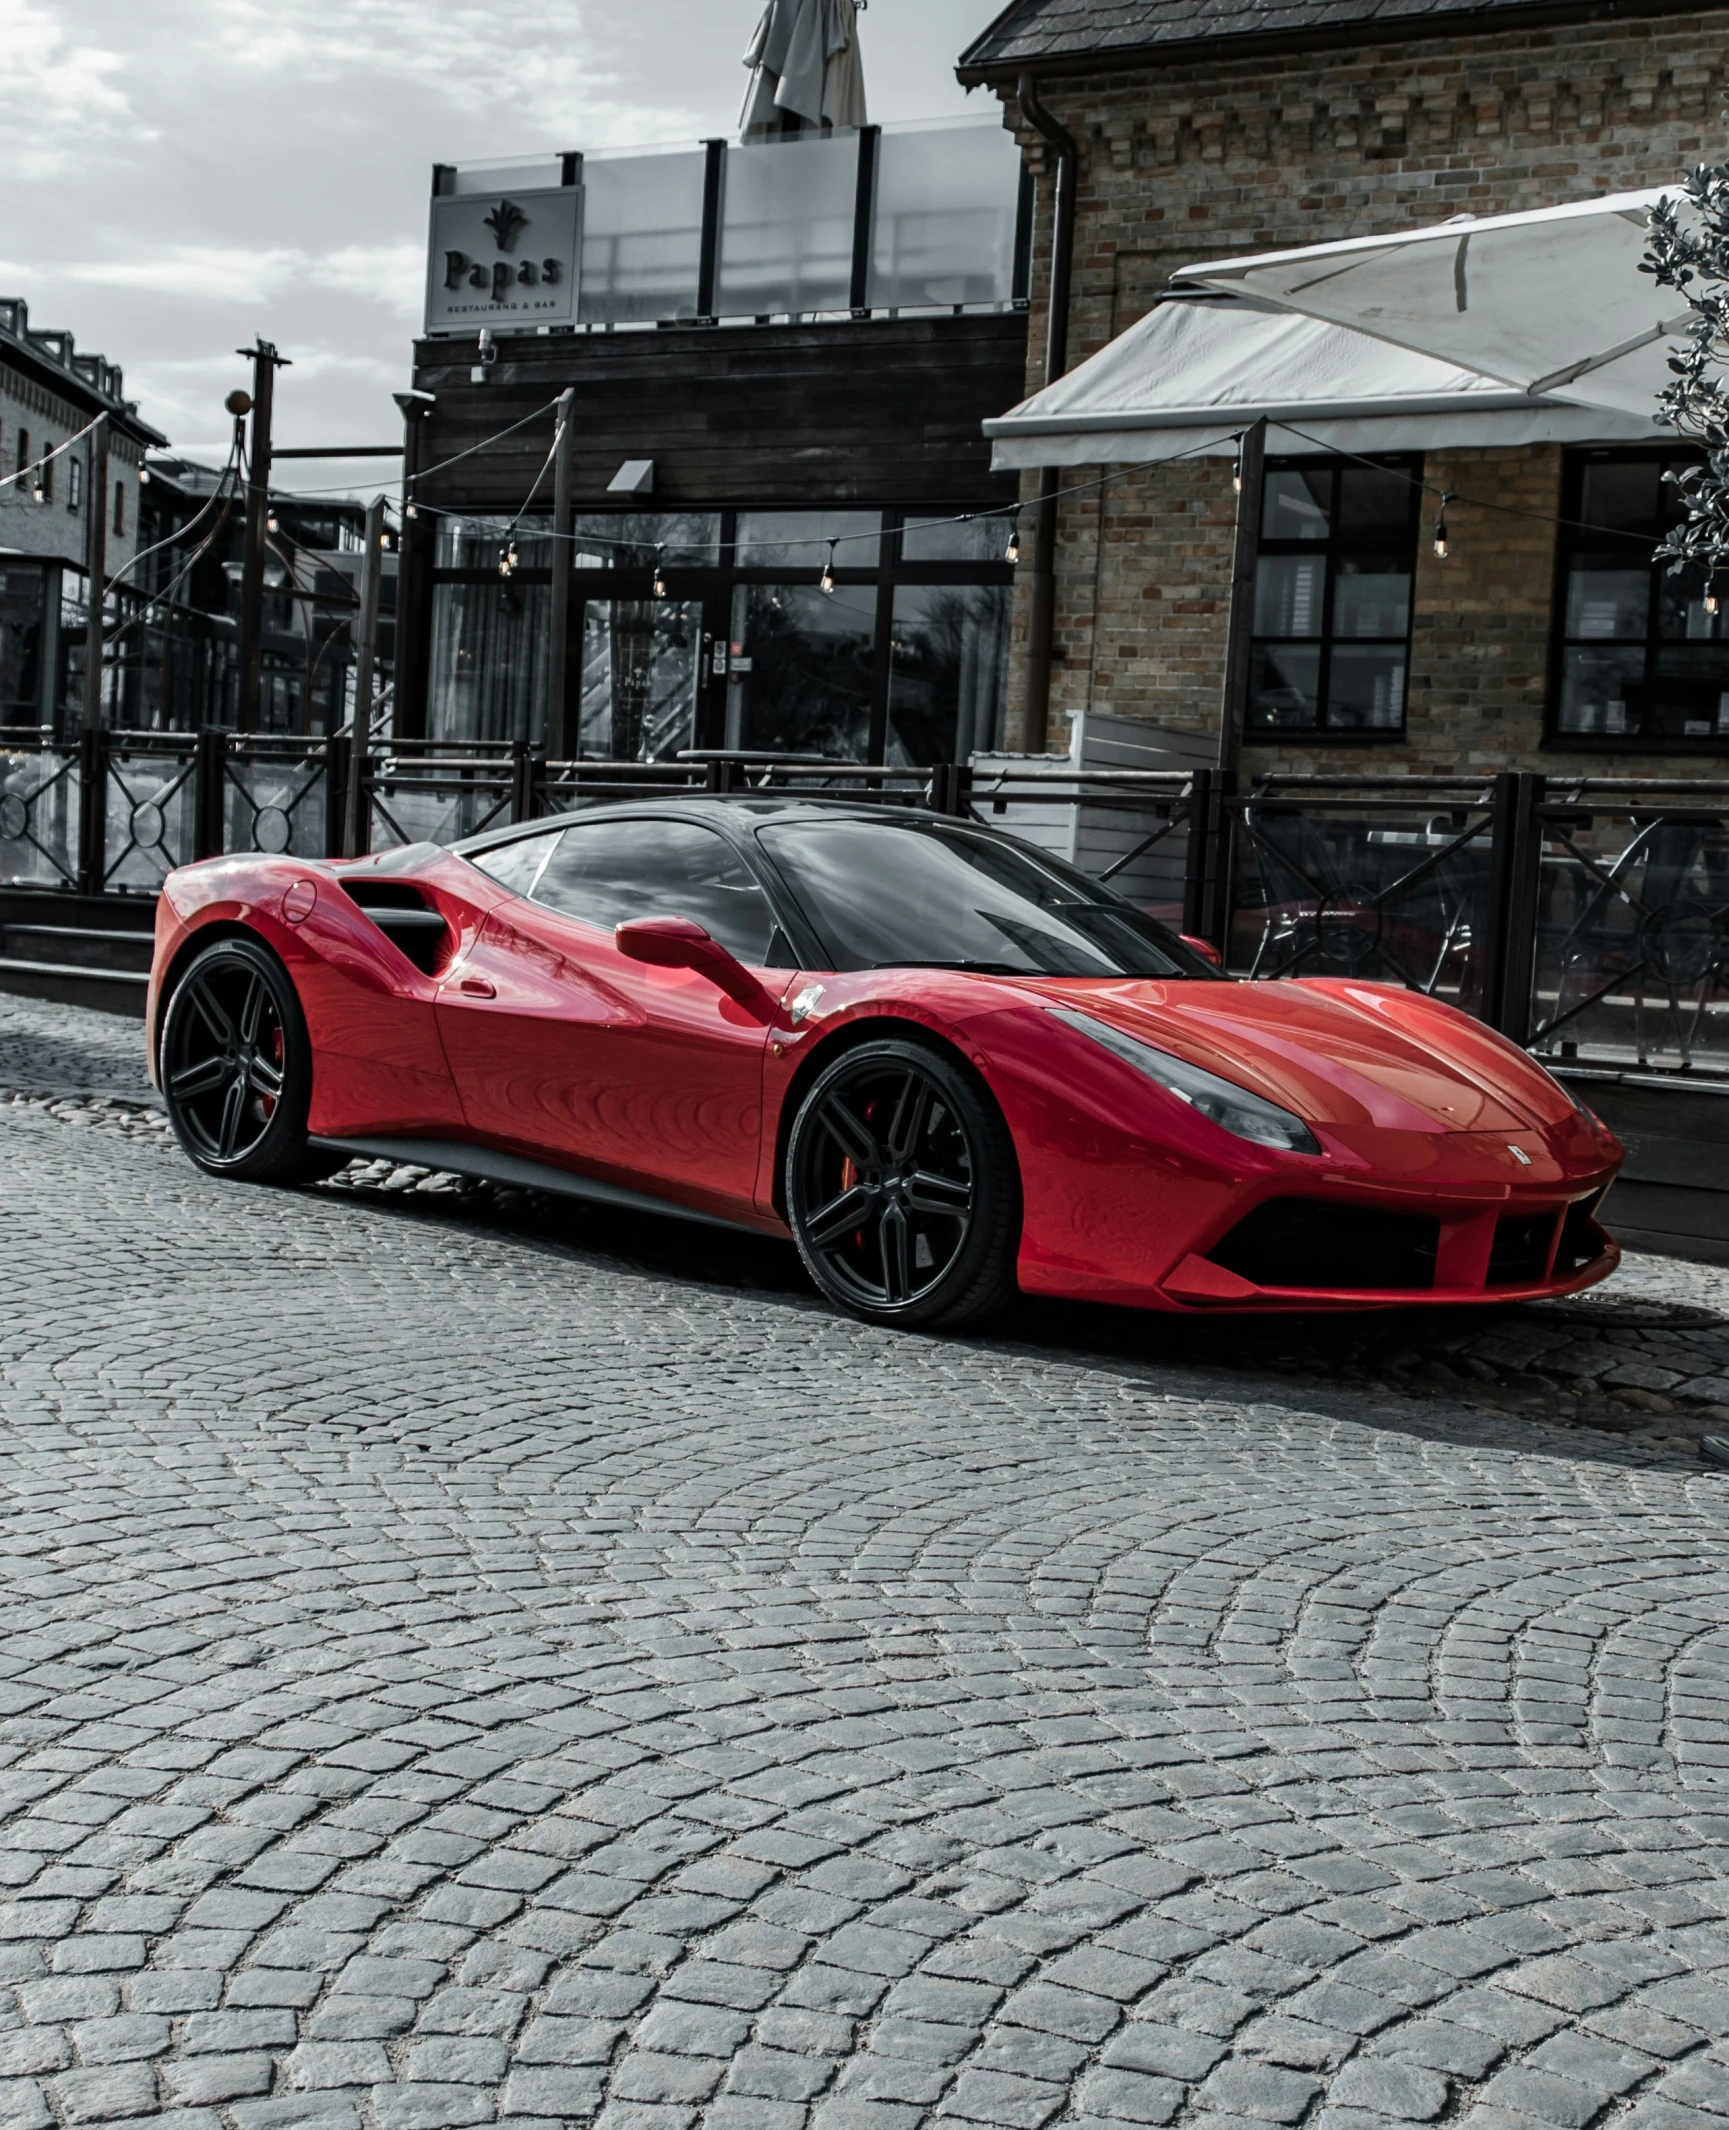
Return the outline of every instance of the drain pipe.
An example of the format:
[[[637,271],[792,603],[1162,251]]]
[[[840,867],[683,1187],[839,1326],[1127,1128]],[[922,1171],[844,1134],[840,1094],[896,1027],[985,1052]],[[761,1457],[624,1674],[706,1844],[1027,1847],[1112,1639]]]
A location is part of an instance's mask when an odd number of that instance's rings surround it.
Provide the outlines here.
[[[1075,231],[1078,152],[1074,139],[1041,102],[1032,74],[1020,76],[1016,93],[1023,118],[1047,143],[1055,169],[1047,324],[1043,386],[1053,384],[1066,371],[1071,277]],[[1042,468],[1034,516],[1034,549],[1029,622],[1023,744],[1028,752],[1042,752],[1047,745],[1054,636],[1057,493],[1061,485],[1061,468]]]

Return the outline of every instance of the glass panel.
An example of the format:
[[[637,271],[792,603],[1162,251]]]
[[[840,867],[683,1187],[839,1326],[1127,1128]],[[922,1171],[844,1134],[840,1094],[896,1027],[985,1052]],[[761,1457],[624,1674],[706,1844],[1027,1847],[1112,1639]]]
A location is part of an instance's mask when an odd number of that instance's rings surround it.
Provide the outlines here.
[[[1400,538],[1408,534],[1416,486],[1408,476],[1393,471],[1346,466],[1340,473],[1338,524],[1342,537],[1351,538],[1367,536]]]
[[[1335,582],[1333,634],[1337,638],[1406,638],[1409,628],[1411,578],[1407,572],[1388,569],[1382,564],[1342,560]]]
[[[1009,301],[1013,295],[1014,246],[1021,172],[1020,153],[1011,134],[996,125],[943,125],[884,131],[879,140],[875,192],[875,213],[867,301],[874,308],[906,308]]]
[[[562,183],[562,159],[556,155],[535,159],[512,158],[483,160],[455,167],[451,173],[450,190],[455,196],[488,195],[502,191],[535,190],[560,187]]]
[[[1634,708],[1645,662],[1644,648],[1626,650],[1571,648],[1564,652],[1559,729],[1567,733],[1624,735],[1637,729]]]
[[[965,761],[974,751],[995,746],[1005,699],[1011,590],[1008,586],[901,587],[894,594],[886,759],[893,766],[924,766],[943,761]]]
[[[1569,571],[1566,592],[1565,634],[1572,639],[1643,639],[1647,631],[1651,574],[1648,567],[1598,568],[1576,562]]]
[[[531,894],[535,883],[558,838],[555,832],[515,840],[490,851],[475,855],[469,861],[511,892],[527,897]]]
[[[1318,721],[1319,646],[1281,645],[1256,645],[1254,650],[1249,713],[1249,722],[1260,729],[1312,728]]]
[[[438,518],[436,562],[437,568],[497,570],[503,549],[514,539],[520,568],[550,568],[553,554],[550,515],[540,514],[517,521],[506,515],[448,515]]]
[[[42,675],[41,670],[42,631],[45,606],[45,573],[40,569],[0,569],[0,724],[36,725],[41,722]]]
[[[1326,540],[1329,528],[1333,475],[1330,468],[1270,470],[1265,477],[1262,534],[1268,540]]]
[[[851,272],[859,158],[857,133],[730,147],[726,161],[716,307],[722,317],[847,310],[851,300]]]
[[[76,878],[80,814],[80,780],[77,754],[72,749],[41,753],[33,749],[25,752],[0,752],[0,885],[71,886]]]
[[[1334,728],[1375,729],[1397,728],[1403,721],[1405,684],[1405,652],[1402,645],[1397,648],[1336,647],[1331,657],[1327,722]]]
[[[1615,527],[1655,535],[1664,521],[1664,490],[1661,483],[1662,465],[1657,459],[1587,461],[1583,469],[1579,518],[1588,526]]]
[[[1004,564],[1014,521],[1014,517],[1008,516],[982,516],[958,521],[954,519],[906,520],[901,534],[900,551],[903,562],[962,562]]]
[[[1257,564],[1254,630],[1256,635],[1292,637],[1320,637],[1325,619],[1325,555],[1261,555]]]
[[[586,158],[583,171],[583,243],[578,318],[584,324],[623,324],[696,316],[707,151],[699,148],[663,154]]]
[[[674,914],[695,920],[742,961],[764,965],[774,922],[766,896],[719,833],[695,824],[638,818],[632,820],[578,824],[564,833],[535,886],[534,899],[581,922],[609,929],[632,918]]]
[[[580,693],[579,753],[582,757],[623,761],[665,760],[694,745],[703,610],[700,602],[649,600],[590,601],[584,607]]]
[[[914,963],[976,964],[990,968],[1060,975],[1210,976],[1213,972],[1143,913],[1064,866],[1043,863],[1003,839],[920,825],[840,820],[821,827],[769,826],[760,839],[788,875],[801,902],[843,970]]]
[[[1670,574],[1666,566],[1660,566],[1656,573],[1658,600],[1658,634],[1665,639],[1709,642],[1729,639],[1729,612],[1720,607],[1715,615],[1706,611],[1703,601],[1705,585],[1700,573],[1691,571],[1679,576]]]
[[[720,521],[719,514],[598,512],[573,515],[573,568],[616,567],[652,568],[658,560],[667,567],[712,567],[719,558]]]
[[[1659,656],[1656,674],[1640,693],[1642,712],[1639,726],[1648,734],[1687,738],[1711,738],[1729,729],[1729,645],[1701,645],[1697,647],[1665,649]]]
[[[827,596],[813,585],[738,586],[733,609],[734,682],[729,691],[728,744],[767,751],[818,754],[840,759],[863,760],[868,746],[876,598],[874,587],[844,587]],[[737,670],[740,657],[749,662],[742,675]]]
[[[838,569],[874,568],[879,560],[881,513],[864,511],[742,512],[738,520],[736,562],[740,568],[810,568],[814,581],[828,559],[828,541],[839,541],[834,558]]]
[[[546,681],[545,662],[550,586],[494,585],[438,585],[434,587],[427,734],[432,739],[506,743],[517,734],[532,735],[542,726]]]

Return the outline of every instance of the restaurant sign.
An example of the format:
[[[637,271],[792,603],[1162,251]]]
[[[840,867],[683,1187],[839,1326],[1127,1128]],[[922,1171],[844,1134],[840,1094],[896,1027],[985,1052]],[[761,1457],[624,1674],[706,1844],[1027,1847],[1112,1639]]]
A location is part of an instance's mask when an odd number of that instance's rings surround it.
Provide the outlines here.
[[[486,326],[520,329],[575,324],[578,297],[582,192],[579,186],[499,195],[479,194],[434,197],[432,203],[425,330],[430,334],[473,333]]]

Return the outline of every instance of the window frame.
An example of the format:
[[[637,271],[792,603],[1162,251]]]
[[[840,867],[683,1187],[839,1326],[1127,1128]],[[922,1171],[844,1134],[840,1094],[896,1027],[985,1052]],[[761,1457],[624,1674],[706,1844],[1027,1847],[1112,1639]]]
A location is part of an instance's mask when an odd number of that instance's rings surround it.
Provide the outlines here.
[[[1623,733],[1567,731],[1560,724],[1569,650],[1587,645],[1634,647],[1642,640],[1568,636],[1567,619],[1572,565],[1582,552],[1591,552],[1592,536],[1583,530],[1585,472],[1594,463],[1653,463],[1678,466],[1703,464],[1704,452],[1678,441],[1646,445],[1569,447],[1563,452],[1560,522],[1557,532],[1549,637],[1549,669],[1545,688],[1543,750],[1611,754],[1666,754],[1707,757],[1729,754],[1729,728],[1702,735],[1637,731]],[[1667,567],[1649,560],[1642,691],[1657,682],[1656,664],[1665,646],[1688,639],[1664,639],[1658,625],[1661,580]],[[1726,611],[1717,616],[1717,635],[1705,641],[1723,644],[1729,662],[1729,584],[1724,585]],[[1646,536],[1607,531],[1595,537],[1598,546],[1624,539],[1630,547]],[[1649,537],[1653,551],[1660,533]]]
[[[1242,743],[1246,746],[1403,744],[1409,737],[1412,638],[1424,490],[1422,453],[1335,454],[1331,453],[1283,454],[1266,459],[1265,473],[1330,471],[1335,477],[1334,501],[1324,541],[1269,538],[1261,525],[1256,527],[1254,599],[1258,604],[1261,560],[1270,556],[1321,556],[1324,567],[1322,628],[1314,637],[1264,635],[1250,626],[1250,695],[1243,707]],[[1410,480],[1410,589],[1403,637],[1335,637],[1334,617],[1341,560],[1372,543],[1344,535],[1339,520],[1336,479],[1341,472],[1382,469]],[[1398,724],[1385,726],[1337,725],[1326,723],[1334,651],[1342,641],[1345,646],[1384,647],[1403,642],[1404,680]],[[1316,688],[1317,722],[1312,726],[1256,725],[1253,720],[1253,661],[1261,646],[1312,645],[1318,650]]]

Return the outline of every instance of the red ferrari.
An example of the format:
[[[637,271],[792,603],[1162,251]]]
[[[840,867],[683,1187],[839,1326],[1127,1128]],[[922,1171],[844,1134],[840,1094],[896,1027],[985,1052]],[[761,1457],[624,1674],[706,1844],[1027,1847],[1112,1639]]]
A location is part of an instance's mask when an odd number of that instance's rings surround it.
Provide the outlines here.
[[[1574,1292],[1608,1275],[1619,1255],[1595,1216],[1622,1156],[1609,1131],[1524,1053],[1463,1014],[1411,991],[1348,980],[1241,983],[1109,890],[1001,833],[909,811],[748,797],[627,804],[490,833],[450,849],[421,844],[346,863],[232,856],[177,870],[160,897],[149,1019],[150,1066],[185,1151],[206,1172],[260,1182],[307,1182],[358,1156],[381,1157],[794,1239],[816,1284],[842,1308],[880,1324],[957,1324],[998,1311],[1017,1290],[1165,1310],[1304,1309],[1501,1301]]]

